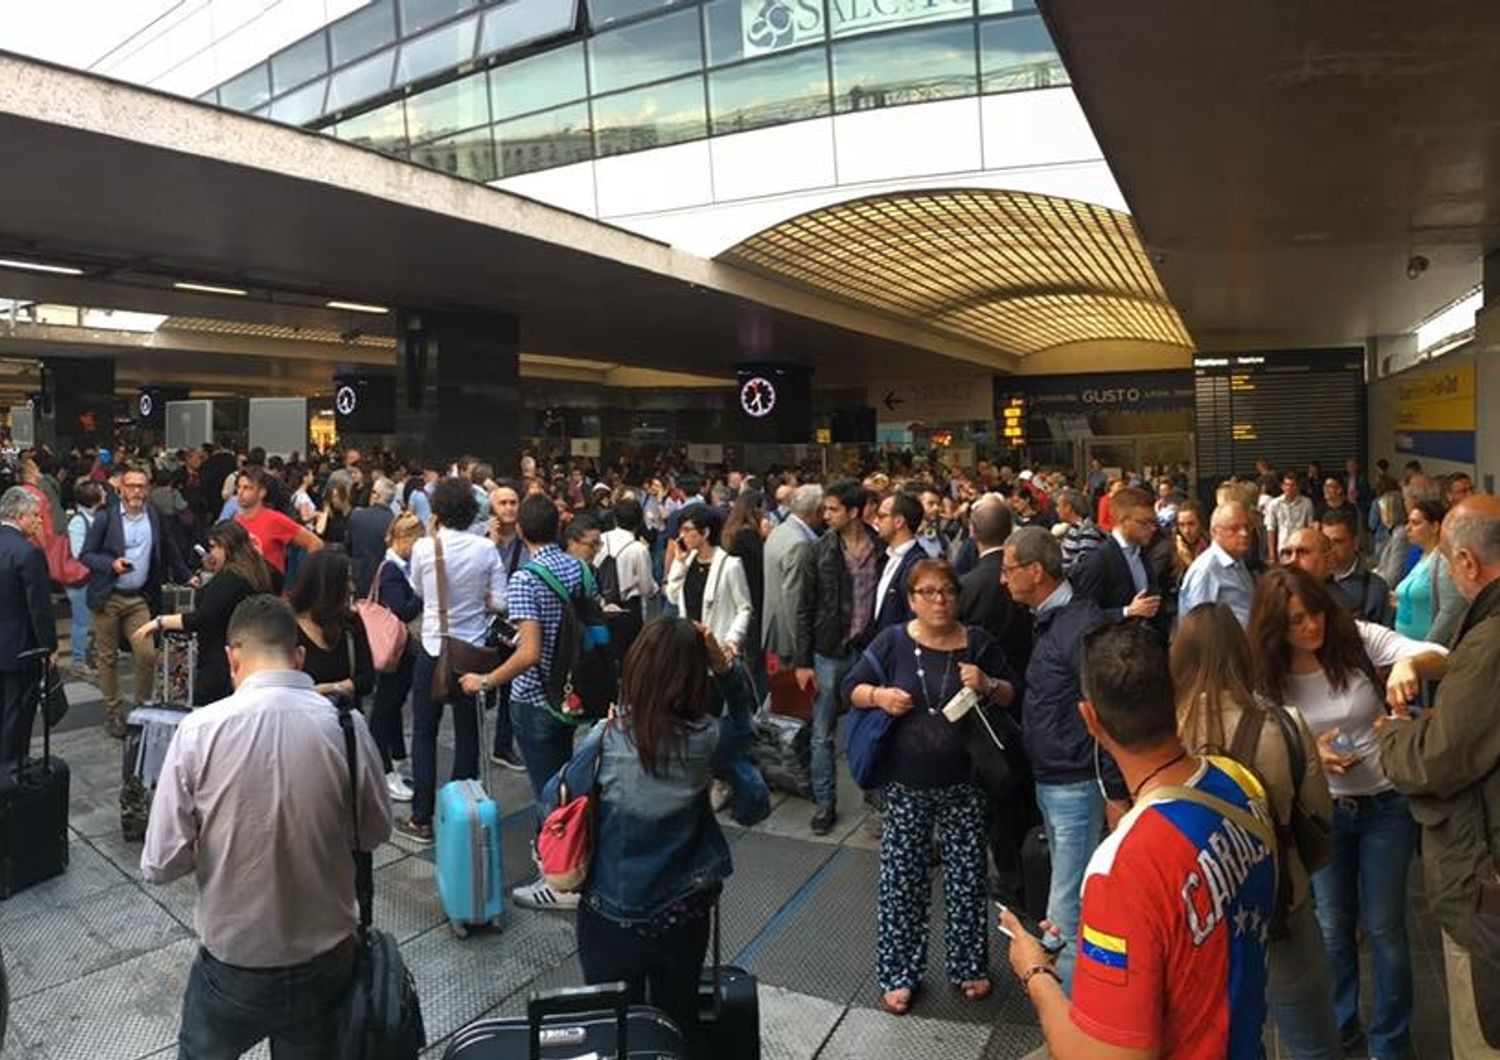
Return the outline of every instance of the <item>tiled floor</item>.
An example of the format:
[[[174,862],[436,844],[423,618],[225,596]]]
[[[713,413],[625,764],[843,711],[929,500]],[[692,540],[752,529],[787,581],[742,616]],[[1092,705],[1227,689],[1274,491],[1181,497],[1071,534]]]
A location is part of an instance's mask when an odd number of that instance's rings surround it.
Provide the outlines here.
[[[811,836],[807,803],[778,796],[773,816],[751,831],[731,830],[735,871],[724,892],[725,955],[759,975],[761,991],[763,1055],[770,1060],[940,1057],[951,1060],[1023,1056],[1041,1044],[1030,1005],[1004,970],[998,942],[994,953],[998,990],[984,1003],[970,1004],[943,988],[940,887],[934,900],[930,985],[904,1020],[874,1010],[873,951],[876,848],[859,813],[848,813],[829,838]],[[74,685],[75,707],[53,746],[72,766],[72,861],[67,873],[0,904],[0,946],[10,970],[13,997],[12,1026],[1,1060],[125,1060],[172,1055],[183,982],[194,951],[192,916],[196,893],[190,879],[155,888],[138,881],[139,847],[120,838],[117,807],[120,745],[101,732],[92,688]],[[457,940],[445,924],[435,894],[430,853],[388,842],[377,855],[376,923],[399,939],[421,992],[434,1057],[454,1030],[487,1013],[518,1014],[531,990],[579,982],[573,932],[566,915],[509,910],[504,928]],[[1417,981],[1416,1045],[1420,1060],[1447,1056],[1440,944],[1423,917],[1413,923]],[[504,854],[508,884],[528,874],[529,791],[522,774],[496,769],[492,789],[506,811]],[[839,805],[860,808],[858,793],[843,776]]]

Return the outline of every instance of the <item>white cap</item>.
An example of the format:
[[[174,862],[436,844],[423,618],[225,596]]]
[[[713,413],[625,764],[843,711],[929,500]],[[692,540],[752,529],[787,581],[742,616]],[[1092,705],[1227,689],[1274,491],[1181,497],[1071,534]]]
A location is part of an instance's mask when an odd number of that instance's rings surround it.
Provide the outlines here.
[[[1019,477],[1022,481],[1029,481],[1034,477],[1034,473],[1029,469],[1025,469],[1020,472]]]

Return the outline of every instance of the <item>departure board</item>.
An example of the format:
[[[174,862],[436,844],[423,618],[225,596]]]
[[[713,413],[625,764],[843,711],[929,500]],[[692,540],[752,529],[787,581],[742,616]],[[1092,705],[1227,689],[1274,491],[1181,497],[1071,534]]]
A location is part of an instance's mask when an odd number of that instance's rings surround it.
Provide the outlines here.
[[[1212,487],[1232,474],[1252,474],[1257,459],[1264,456],[1275,468],[1304,470],[1309,462],[1318,461],[1325,470],[1340,469],[1350,455],[1365,460],[1367,409],[1363,351],[1359,347],[1224,355],[1201,355],[1195,359],[1195,386],[1197,477],[1211,496]]]

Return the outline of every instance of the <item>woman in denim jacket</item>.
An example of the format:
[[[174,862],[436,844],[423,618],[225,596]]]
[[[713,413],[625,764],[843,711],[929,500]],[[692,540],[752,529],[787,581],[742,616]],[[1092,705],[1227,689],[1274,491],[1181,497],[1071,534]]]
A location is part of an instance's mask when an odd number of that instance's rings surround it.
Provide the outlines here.
[[[743,756],[752,738],[753,693],[742,665],[731,665],[709,631],[684,619],[661,619],[646,626],[624,660],[619,706],[611,718],[595,727],[568,765],[544,792],[544,805],[555,805],[559,779],[566,779],[571,794],[588,790],[596,761],[599,766],[593,853],[576,920],[579,957],[587,983],[627,981],[637,1002],[647,1001],[669,1014],[690,1042],[695,1038],[698,983],[707,946],[711,912],[732,865],[728,845],[708,802],[712,776]],[[712,715],[718,696],[726,703],[722,718]]]

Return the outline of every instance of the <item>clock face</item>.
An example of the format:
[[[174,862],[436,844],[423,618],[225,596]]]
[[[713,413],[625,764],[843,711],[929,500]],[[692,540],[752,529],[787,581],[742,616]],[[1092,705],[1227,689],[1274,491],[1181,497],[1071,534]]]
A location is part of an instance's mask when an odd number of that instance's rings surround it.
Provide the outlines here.
[[[756,418],[765,417],[773,411],[776,403],[776,392],[774,384],[763,376],[753,376],[742,385],[740,392],[740,402],[745,413]]]
[[[138,403],[139,415],[142,419],[150,419],[154,410],[154,401],[150,392],[144,392],[140,394]]]
[[[335,405],[337,411],[340,415],[349,416],[355,411],[357,404],[357,395],[354,388],[346,384],[339,387],[336,392]]]

